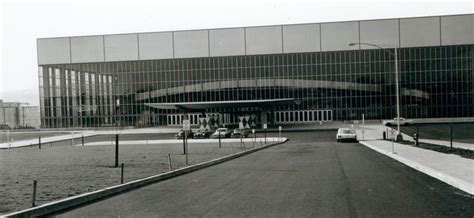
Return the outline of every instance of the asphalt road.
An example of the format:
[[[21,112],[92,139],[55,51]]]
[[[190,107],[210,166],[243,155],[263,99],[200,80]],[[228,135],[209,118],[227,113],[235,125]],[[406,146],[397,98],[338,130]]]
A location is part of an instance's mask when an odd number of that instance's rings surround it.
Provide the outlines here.
[[[284,134],[292,140],[288,143],[276,146],[215,166],[138,189],[56,215],[60,217],[92,216],[137,217],[163,216],[210,217],[232,216],[243,217],[253,216],[264,217],[417,217],[472,217],[474,213],[474,200],[461,191],[418,172],[371,150],[357,143],[334,143],[335,132],[305,132]]]

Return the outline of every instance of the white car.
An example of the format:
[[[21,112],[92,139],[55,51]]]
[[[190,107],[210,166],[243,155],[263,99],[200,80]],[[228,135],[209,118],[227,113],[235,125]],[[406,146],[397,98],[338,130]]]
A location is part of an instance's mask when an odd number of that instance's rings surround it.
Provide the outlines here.
[[[336,137],[337,138],[337,142],[349,141],[353,141],[357,142],[357,135],[355,130],[354,129],[344,128],[339,128]]]
[[[393,118],[392,120],[385,120],[383,121],[383,125],[388,126],[397,125],[397,118]],[[400,122],[399,120],[400,125],[408,125],[414,121],[412,120],[406,119],[402,117],[400,117]]]
[[[219,134],[220,136],[220,138],[226,138],[230,137],[231,133],[227,128],[218,128],[211,136],[211,138],[219,138]]]

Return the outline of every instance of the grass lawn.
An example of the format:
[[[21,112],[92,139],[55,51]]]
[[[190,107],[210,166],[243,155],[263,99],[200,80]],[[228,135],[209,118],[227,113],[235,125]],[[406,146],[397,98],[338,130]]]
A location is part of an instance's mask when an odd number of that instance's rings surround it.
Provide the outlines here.
[[[421,139],[426,139],[450,141],[450,124],[419,124],[406,126],[401,127],[401,131],[406,134],[413,136],[414,132],[415,134],[418,127],[419,137]],[[452,123],[453,133],[453,141],[457,142],[468,143],[474,143],[474,123]],[[395,126],[391,128],[396,128]]]
[[[3,214],[31,207],[32,189],[33,180],[38,180],[37,205],[115,185],[120,184],[120,168],[114,168],[115,145],[83,146],[71,146],[69,141],[61,143],[56,143],[51,146],[44,146],[39,150],[37,146],[12,149],[0,149],[0,214]],[[168,171],[168,162],[167,155],[171,154],[173,169],[185,166],[185,157],[182,153],[182,144],[150,144],[146,145],[120,145],[120,163],[125,163],[124,178],[125,182],[147,177]],[[240,143],[223,143],[222,148],[218,148],[217,139],[216,143],[202,144],[189,144],[189,165],[213,159],[240,151]],[[112,138],[112,136],[100,136],[96,137],[88,137],[86,141],[94,141]],[[127,137],[145,139],[148,135],[136,135]],[[149,138],[162,138],[155,133],[155,137]],[[171,139],[172,134],[164,135]],[[253,144],[247,144],[247,149]]]

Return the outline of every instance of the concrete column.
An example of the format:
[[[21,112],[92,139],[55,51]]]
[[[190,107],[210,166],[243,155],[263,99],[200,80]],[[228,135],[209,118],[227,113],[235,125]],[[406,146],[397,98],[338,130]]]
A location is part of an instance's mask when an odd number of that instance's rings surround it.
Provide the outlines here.
[[[266,123],[268,123],[267,117],[267,113],[270,111],[267,110],[263,110],[260,114],[260,119],[261,117],[260,121],[261,119],[261,124]]]
[[[273,124],[271,125],[275,124],[274,110],[270,110],[269,113],[270,113],[270,117],[269,124]]]

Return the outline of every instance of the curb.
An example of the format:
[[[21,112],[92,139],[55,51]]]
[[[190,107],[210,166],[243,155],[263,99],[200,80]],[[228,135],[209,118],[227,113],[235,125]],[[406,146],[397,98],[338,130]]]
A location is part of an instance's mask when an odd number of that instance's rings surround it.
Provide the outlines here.
[[[408,166],[418,171],[430,176],[450,185],[459,189],[471,195],[474,195],[474,186],[467,182],[434,169],[413,161],[407,159],[392,153],[378,148],[369,144],[369,143],[362,141],[358,142],[369,148],[387,156],[400,162],[403,164]]]
[[[205,168],[225,162],[251,153],[265,149],[272,146],[285,143],[289,139],[285,138],[283,141],[270,144],[226,156],[205,162],[189,166],[175,170],[159,174],[142,179],[135,180],[130,182],[79,195],[52,202],[35,207],[3,215],[2,217],[26,217],[43,216],[64,210],[84,204],[99,200],[110,196],[128,191],[161,181],[182,175]]]

